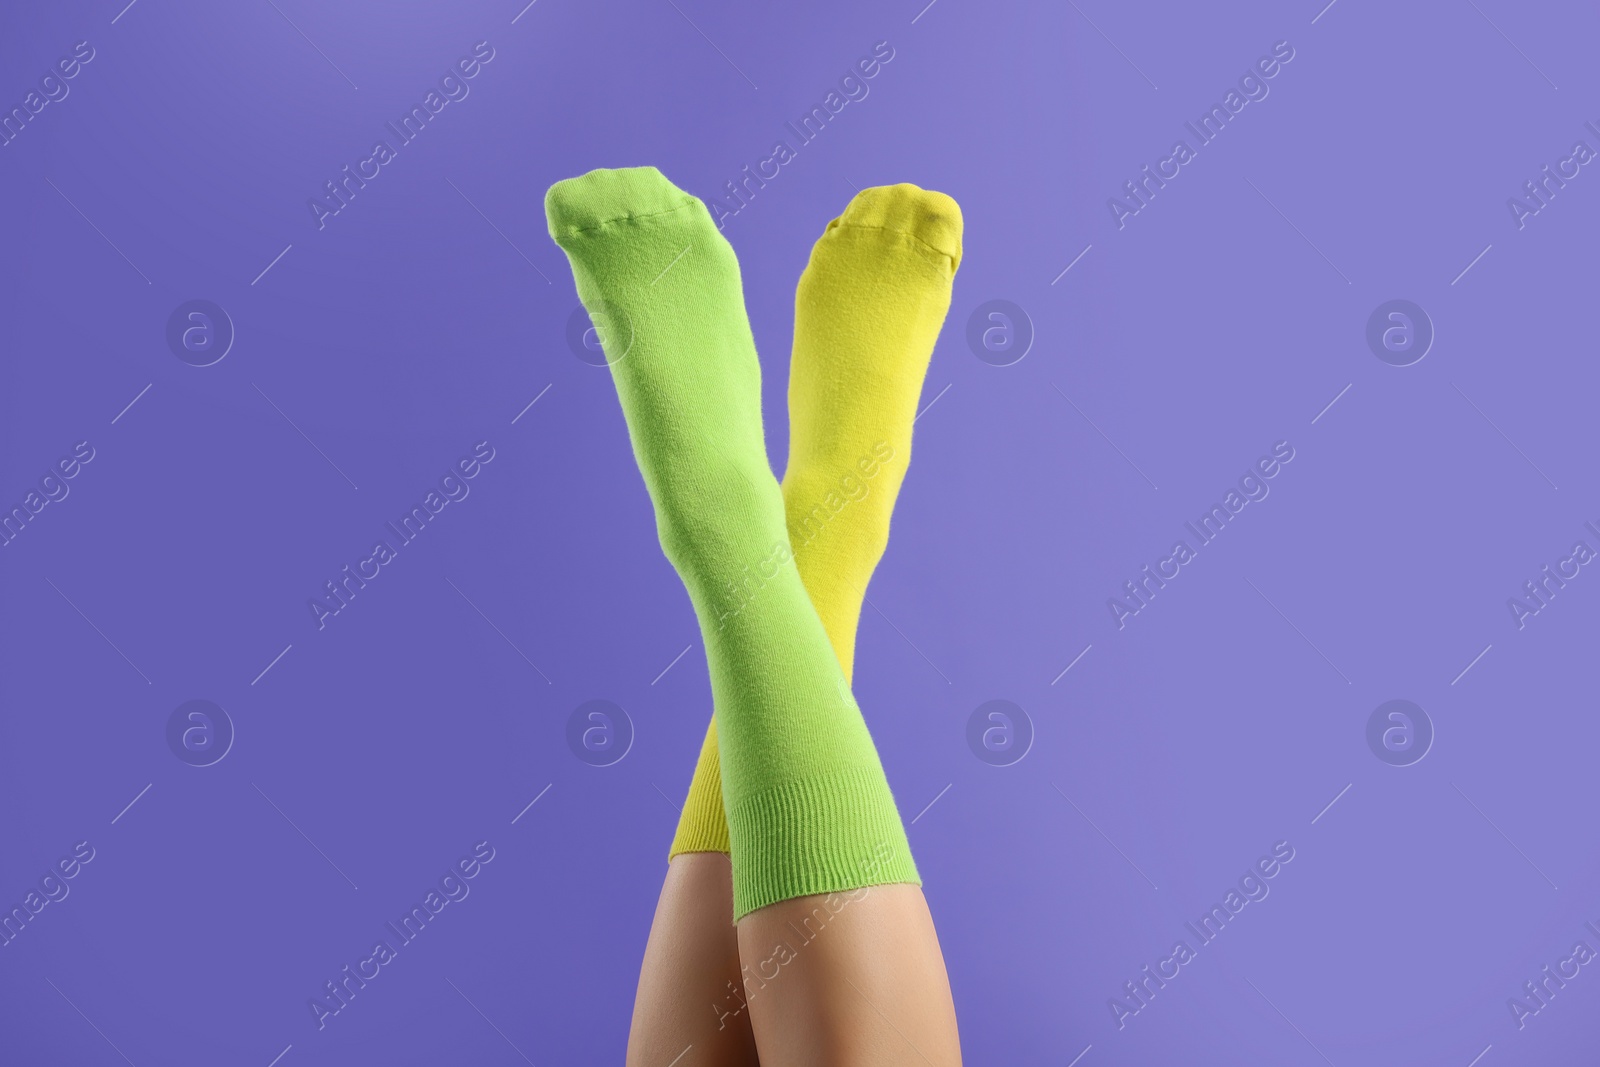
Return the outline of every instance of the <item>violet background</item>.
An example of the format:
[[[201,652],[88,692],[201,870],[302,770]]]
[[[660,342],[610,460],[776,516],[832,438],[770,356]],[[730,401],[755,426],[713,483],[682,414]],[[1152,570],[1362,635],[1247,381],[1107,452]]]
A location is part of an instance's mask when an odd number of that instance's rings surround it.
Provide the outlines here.
[[[1594,440],[1594,235],[1600,195],[1588,167],[1519,231],[1505,202],[1600,120],[1593,5],[1461,2],[1207,5],[635,2],[94,2],[0,11],[0,104],[9,109],[80,39],[97,56],[0,156],[6,234],[0,498],[8,509],[80,439],[97,457],[0,557],[0,900],[8,909],[80,839],[97,857],[0,955],[0,1061],[37,1064],[618,1063],[666,848],[711,704],[689,602],[660,551],[610,381],[566,347],[574,286],[541,212],[547,185],[597,166],[652,165],[709,200],[884,39],[895,58],[728,226],[763,362],[770,451],[781,470],[793,286],[812,242],[858,187],[911,180],[962,203],[966,254],[927,382],[913,465],[861,630],[856,689],[909,827],[949,964],[968,1063],[1582,1064],[1595,1058],[1600,981],[1589,966],[1519,1031],[1505,1003],[1600,921],[1595,815],[1594,645],[1600,596],[1586,570],[1519,631],[1505,602],[1600,520]],[[483,839],[497,851],[470,890],[319,1033],[306,1001]],[[1197,560],[1119,632],[1105,603],[1280,439],[1296,458]],[[497,457],[401,557],[319,633],[306,602],[482,439]],[[1106,1004],[1279,839],[1297,856],[1212,944],[1120,1031]],[[320,232],[305,203],[482,39],[496,58]],[[1105,203],[1282,39],[1296,58],[1121,231]],[[191,297],[220,303],[238,332],[227,358],[202,369],[177,360],[163,339],[168,314]],[[1367,349],[1367,315],[1397,296],[1422,305],[1438,332],[1425,360],[1397,369]],[[195,769],[167,749],[166,718],[187,699],[215,700],[238,730],[226,759]],[[1438,734],[1421,763],[1389,767],[1366,747],[1368,714],[1394,697],[1421,704]],[[597,769],[567,748],[567,716],[594,697],[624,706],[637,734],[625,759]],[[993,768],[967,748],[968,715],[999,697],[1023,706],[1037,735],[1021,762]],[[1024,307],[1036,335],[1026,359],[995,368],[968,350],[967,318],[991,298]]]

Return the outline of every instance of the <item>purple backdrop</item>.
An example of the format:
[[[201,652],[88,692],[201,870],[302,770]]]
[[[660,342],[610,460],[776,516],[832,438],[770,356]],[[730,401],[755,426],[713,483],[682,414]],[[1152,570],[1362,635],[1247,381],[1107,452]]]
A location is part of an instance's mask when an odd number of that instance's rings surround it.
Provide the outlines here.
[[[952,194],[966,214],[966,256],[924,394],[914,461],[861,630],[856,683],[927,880],[972,1063],[1450,1065],[1592,1063],[1600,1027],[1600,864],[1594,845],[1594,637],[1600,618],[1600,477],[1593,471],[1594,263],[1600,111],[1592,4],[1239,2],[1163,9],[1093,0],[1002,9],[965,0],[774,6],[696,0],[310,4],[303,0],[98,0],[0,13],[0,186],[6,205],[0,772],[0,1060],[25,1064],[618,1063],[665,851],[710,705],[703,653],[687,598],[661,555],[607,372],[594,366],[564,257],[545,235],[543,190],[590,167],[650,164],[725,211],[765,367],[770,450],[782,466],[792,290],[811,243],[859,186],[909,181]],[[725,190],[782,141],[794,156],[737,202]],[[833,92],[837,111],[808,143],[788,127]],[[371,976],[340,1004],[325,992],[348,968]],[[842,80],[878,49],[871,79]]]

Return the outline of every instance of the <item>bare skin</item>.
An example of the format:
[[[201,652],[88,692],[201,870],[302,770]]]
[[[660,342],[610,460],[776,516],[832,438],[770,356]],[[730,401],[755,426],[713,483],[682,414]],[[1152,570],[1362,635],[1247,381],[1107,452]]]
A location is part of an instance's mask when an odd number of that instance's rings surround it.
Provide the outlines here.
[[[733,915],[731,864],[726,853],[682,853],[669,863],[642,962],[626,1057],[628,1067],[750,1067],[758,1063],[749,1012],[741,1009],[739,948]]]
[[[958,1067],[962,1059],[948,979],[932,918],[919,886],[887,885],[782,901],[749,914],[733,928],[731,870],[726,854],[692,853],[678,856],[669,864],[642,965],[628,1048],[627,1067],[796,1067],[823,1064],[836,1067]]]
[[[744,965],[748,1012],[763,1067],[797,1067],[820,1064],[835,1067],[960,1067],[961,1054],[955,1013],[948,978],[933,921],[921,889],[916,885],[896,884],[779,902],[747,915],[738,923],[738,945]]]

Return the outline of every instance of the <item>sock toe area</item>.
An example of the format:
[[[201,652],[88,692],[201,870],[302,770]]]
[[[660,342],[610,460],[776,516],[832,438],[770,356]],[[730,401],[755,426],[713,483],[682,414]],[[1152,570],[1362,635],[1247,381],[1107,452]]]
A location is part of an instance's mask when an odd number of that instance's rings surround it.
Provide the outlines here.
[[[609,223],[628,221],[671,212],[698,204],[699,200],[677,187],[653,166],[630,168],[593,170],[581,176],[558,182],[549,189],[544,200],[549,232],[558,243],[564,238],[599,229]]]
[[[901,183],[896,185],[873,187],[860,191],[846,208],[842,216],[829,224],[829,232],[840,226],[883,229],[908,235],[935,252],[949,257],[953,271],[961,260],[962,215],[958,203],[946,194],[921,188],[913,184]]]

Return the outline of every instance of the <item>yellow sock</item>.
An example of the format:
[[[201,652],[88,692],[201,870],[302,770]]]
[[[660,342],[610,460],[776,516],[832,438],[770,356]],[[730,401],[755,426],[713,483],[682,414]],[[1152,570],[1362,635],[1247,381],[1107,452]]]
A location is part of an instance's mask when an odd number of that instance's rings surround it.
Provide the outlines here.
[[[855,638],[865,589],[887,543],[891,513],[910,460],[912,428],[927,366],[950,302],[952,281],[961,257],[961,215],[958,205],[946,195],[904,184],[861,191],[818,241],[798,285],[789,395],[791,434],[788,465],[782,485],[790,540],[800,575],[848,680],[852,677]],[[729,852],[715,728],[707,732],[669,856],[700,851]]]

